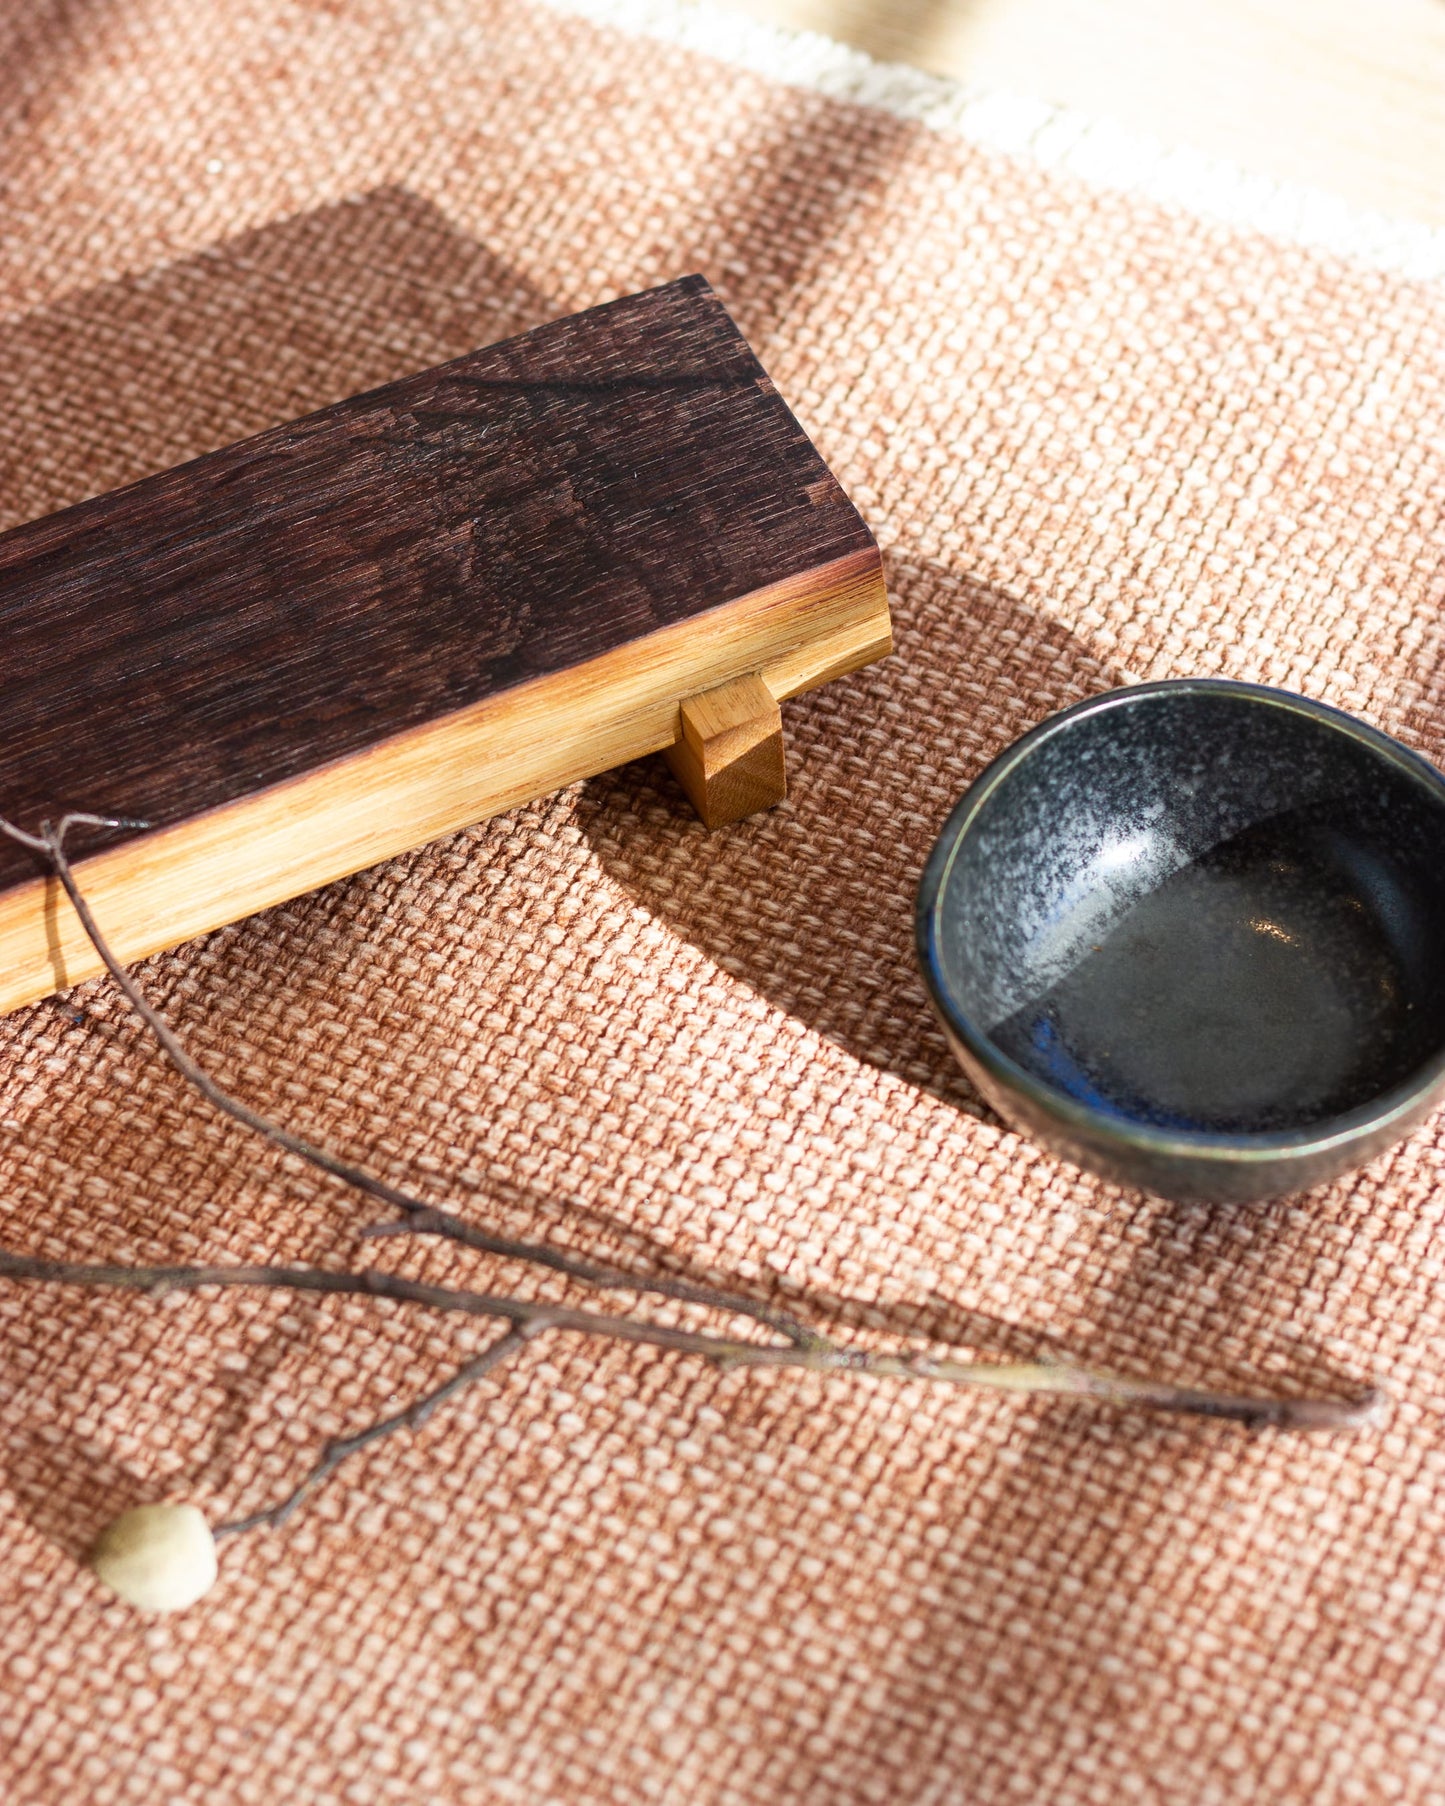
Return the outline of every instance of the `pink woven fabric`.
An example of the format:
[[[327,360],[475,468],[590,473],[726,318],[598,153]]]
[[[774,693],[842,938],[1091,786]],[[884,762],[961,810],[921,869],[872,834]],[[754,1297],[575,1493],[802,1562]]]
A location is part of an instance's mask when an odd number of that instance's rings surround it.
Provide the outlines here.
[[[953,1070],[912,969],[911,896],[932,835],[981,763],[1042,716],[1113,681],[1205,671],[1295,686],[1445,755],[1441,550],[1445,349],[1439,293],[1067,181],[929,132],[510,0],[37,0],[0,18],[0,509],[14,522],[552,316],[698,268],[711,276],[887,549],[898,656],[788,708],[793,796],[768,817],[707,837],[659,764],[627,769],[148,963],[142,977],[200,1055],[256,1104],[499,1228],[722,1277],[878,1327],[911,1324],[990,1352],[1067,1348],[1118,1371],[1264,1390],[1384,1383],[1392,1403],[1378,1429],[1315,1439],[846,1378],[719,1372],[652,1353],[551,1340],[433,1420],[348,1465],[285,1530],[227,1544],[218,1589],[183,1617],[142,1620],[76,1565],[98,1525],[140,1499],[192,1498],[216,1521],[279,1497],[320,1447],[439,1379],[481,1331],[387,1306],[225,1293],[168,1302],[0,1287],[0,1790],[8,1802],[501,1802],[700,1806],[1445,1800],[1441,1722],[1445,1349],[1438,1124],[1351,1184],[1246,1213],[1171,1206],[1082,1179],[985,1117]],[[86,1258],[378,1260],[360,1201],[275,1159],[185,1094],[100,983],[0,1023],[0,1234],[8,1247]],[[437,1245],[387,1246],[405,1272],[535,1286]]]

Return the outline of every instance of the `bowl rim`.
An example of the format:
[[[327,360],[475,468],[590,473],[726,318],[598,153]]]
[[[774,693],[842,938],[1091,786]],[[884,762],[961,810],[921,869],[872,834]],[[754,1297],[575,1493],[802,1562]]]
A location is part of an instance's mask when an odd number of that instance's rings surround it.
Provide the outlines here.
[[[1120,686],[1086,699],[1043,720],[1008,746],[981,771],[946,819],[920,879],[915,912],[917,951],[924,981],[936,1013],[988,1075],[1010,1091],[1022,1094],[1047,1116],[1094,1140],[1162,1157],[1185,1157],[1247,1167],[1289,1155],[1304,1158],[1342,1149],[1411,1118],[1427,1103],[1445,1075],[1445,1046],[1410,1077],[1366,1104],[1300,1129],[1228,1133],[1164,1129],[1111,1116],[1077,1100],[1035,1076],[996,1046],[951,995],[942,973],[937,951],[940,904],[954,863],[974,821],[993,794],[1040,745],[1086,718],[1163,695],[1223,695],[1301,715],[1328,729],[1348,735],[1445,806],[1445,774],[1421,754],[1348,712],[1283,689],[1226,678],[1187,677]]]

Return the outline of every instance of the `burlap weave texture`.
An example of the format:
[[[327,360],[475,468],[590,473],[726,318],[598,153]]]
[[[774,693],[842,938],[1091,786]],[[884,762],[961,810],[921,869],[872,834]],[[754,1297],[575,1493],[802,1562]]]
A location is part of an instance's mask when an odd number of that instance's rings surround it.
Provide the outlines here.
[[[930,132],[540,9],[498,0],[35,0],[0,17],[0,512],[15,522],[552,316],[698,268],[710,276],[885,546],[899,638],[896,658],[788,707],[792,797],[779,811],[709,838],[658,764],[627,769],[148,963],[143,981],[212,1068],[261,1107],[499,1227],[742,1282],[1006,1354],[1064,1345],[1104,1367],[1251,1388],[1384,1383],[1390,1412],[1366,1434],[1311,1440],[847,1379],[717,1372],[643,1352],[546,1343],[432,1422],[348,1466],[285,1531],[228,1546],[218,1591],[184,1618],[144,1622],[104,1595],[75,1559],[101,1521],[141,1498],[190,1497],[220,1519],[283,1493],[320,1445],[438,1379],[479,1334],[387,1306],[224,1295],[161,1303],[9,1287],[0,1292],[0,1792],[7,1801],[804,1803],[1445,1801],[1441,1690],[1445,1364],[1439,1126],[1347,1185],[1246,1213],[1175,1207],[1084,1180],[987,1119],[952,1067],[912,969],[911,896],[934,833],[972,774],[1049,711],[1121,680],[1209,672],[1287,685],[1351,709],[1442,757],[1445,336],[1439,292],[1084,186]],[[185,1094],[100,983],[0,1023],[0,1183],[6,1245],[73,1257],[361,1260],[362,1202],[289,1169]],[[536,1283],[434,1246],[388,1248],[405,1271]]]

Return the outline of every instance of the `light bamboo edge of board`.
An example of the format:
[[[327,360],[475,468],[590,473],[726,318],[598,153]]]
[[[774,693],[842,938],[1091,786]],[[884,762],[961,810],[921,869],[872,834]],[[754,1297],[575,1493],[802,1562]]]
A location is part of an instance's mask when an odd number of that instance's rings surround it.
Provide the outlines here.
[[[758,673],[779,701],[884,657],[892,647],[881,559],[868,550],[752,593],[557,674],[539,678],[270,789],[79,862],[77,879],[114,951],[126,964],[334,881],[464,827],[675,743],[682,701],[734,678]],[[41,876],[0,895],[0,1014],[96,975],[103,968],[56,882]]]

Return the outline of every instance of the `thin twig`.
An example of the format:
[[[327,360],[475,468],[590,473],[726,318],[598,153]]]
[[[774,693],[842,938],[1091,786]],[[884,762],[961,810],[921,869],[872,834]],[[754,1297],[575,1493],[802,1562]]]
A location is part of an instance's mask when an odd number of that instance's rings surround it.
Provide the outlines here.
[[[742,1294],[681,1279],[639,1276],[622,1269],[589,1263],[568,1255],[558,1270],[600,1289],[637,1291],[753,1319],[799,1346],[808,1346],[818,1333],[789,1315],[760,1304]],[[444,1210],[426,1208],[399,1222],[369,1226],[360,1233],[366,1239],[410,1235],[434,1236],[476,1249],[495,1252],[494,1237]],[[550,1259],[536,1264],[555,1264]]]
[[[78,884],[63,844],[73,827],[144,828],[145,822],[72,812],[55,824],[43,823],[41,836],[31,835],[0,817],[0,832],[47,858],[72,904],[83,929],[113,980],[173,1067],[214,1108],[289,1153],[364,1193],[402,1211],[411,1222],[383,1225],[368,1233],[397,1233],[413,1227],[420,1233],[443,1236],[485,1253],[549,1269],[588,1286],[606,1290],[631,1290],[752,1318],[801,1347],[813,1333],[791,1316],[745,1296],[675,1278],[638,1275],[540,1244],[501,1236],[470,1224],[381,1179],[264,1116],[221,1086],[189,1053],[110,948]]]
[[[214,1527],[215,1538],[241,1533],[263,1526],[277,1529],[289,1518],[309,1493],[330,1476],[347,1458],[403,1429],[420,1430],[435,1409],[524,1347],[535,1331],[524,1327],[513,1327],[453,1373],[447,1380],[400,1411],[380,1419],[360,1431],[327,1443],[316,1463],[283,1500],[243,1517]]]
[[[545,1330],[593,1336],[705,1359],[725,1368],[785,1368],[919,1380],[981,1390],[1063,1395],[1161,1411],[1230,1419],[1253,1425],[1297,1429],[1348,1428],[1363,1424],[1380,1400],[1375,1391],[1352,1400],[1266,1398],[1213,1393],[1120,1377],[1063,1362],[984,1363],[907,1351],[875,1351],[840,1345],[818,1335],[804,1348],[790,1342],[756,1343],[696,1332],[650,1320],[593,1312],[465,1289],[438,1286],[378,1270],[346,1271],[259,1265],[133,1266],[64,1262],[0,1250],[0,1278],[118,1288],[158,1295],[207,1287],[244,1287],[385,1298],[434,1310],[502,1320],[534,1337]]]
[[[403,1212],[402,1221],[374,1226],[364,1235],[426,1234],[551,1270],[599,1289],[627,1289],[754,1320],[781,1340],[751,1342],[630,1316],[586,1311],[473,1290],[439,1287],[374,1269],[353,1272],[270,1266],[125,1266],[56,1261],[0,1250],[0,1277],[19,1281],[113,1287],[156,1294],[208,1287],[248,1287],[375,1297],[505,1322],[507,1331],[439,1386],[404,1408],[350,1435],[327,1442],[315,1464],[282,1501],[220,1527],[220,1535],[284,1523],[308,1493],[351,1455],[405,1428],[417,1428],[441,1404],[545,1331],[571,1332],[701,1358],[722,1367],[791,1368],[929,1381],[982,1390],[1058,1395],[1292,1429],[1356,1427],[1372,1413],[1380,1397],[1374,1391],[1354,1400],[1265,1398],[1212,1393],[1114,1376],[1061,1360],[1000,1363],[966,1361],[906,1350],[871,1350],[845,1346],[743,1295],[679,1279],[640,1276],[542,1245],[496,1236],[387,1183],[263,1116],[222,1088],[188,1053],[109,948],[75,879],[62,843],[73,826],[142,827],[143,823],[73,813],[33,836],[0,819],[0,831],[48,859],[104,965],[174,1068],[216,1109],[289,1153]]]

